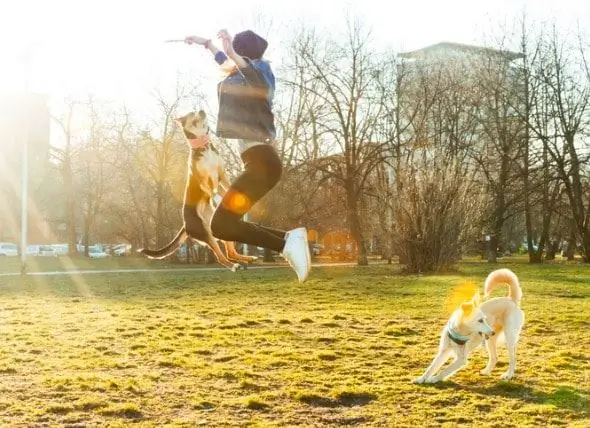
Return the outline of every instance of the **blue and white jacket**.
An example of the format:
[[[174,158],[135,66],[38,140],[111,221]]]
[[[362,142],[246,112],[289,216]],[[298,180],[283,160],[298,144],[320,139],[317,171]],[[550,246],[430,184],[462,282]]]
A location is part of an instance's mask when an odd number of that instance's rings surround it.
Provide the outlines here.
[[[231,74],[218,84],[218,90],[219,110],[217,124],[217,135],[223,138],[262,142],[271,142],[275,139],[276,133],[274,121],[274,115],[272,111],[275,88],[275,77],[268,62],[261,60],[252,60],[245,58],[249,65]],[[220,51],[215,56],[216,63],[223,64],[227,59],[226,54]]]

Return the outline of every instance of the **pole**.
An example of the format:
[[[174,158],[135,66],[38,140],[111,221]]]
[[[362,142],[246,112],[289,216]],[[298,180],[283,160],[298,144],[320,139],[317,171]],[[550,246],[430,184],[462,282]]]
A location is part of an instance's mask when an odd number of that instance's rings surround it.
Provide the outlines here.
[[[26,262],[27,250],[28,215],[28,162],[29,124],[24,120],[26,116],[26,110],[28,106],[29,79],[30,61],[30,49],[27,49],[23,60],[24,64],[24,96],[23,108],[20,113],[22,116],[20,119],[23,124],[23,133],[24,131],[22,150],[21,179],[21,267],[21,275],[26,275],[27,271],[27,266]]]

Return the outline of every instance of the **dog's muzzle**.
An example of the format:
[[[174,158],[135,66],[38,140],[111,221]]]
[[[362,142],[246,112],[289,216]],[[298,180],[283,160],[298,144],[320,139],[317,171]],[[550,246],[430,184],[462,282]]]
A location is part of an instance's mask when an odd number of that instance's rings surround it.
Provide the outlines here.
[[[490,338],[491,337],[495,335],[495,332],[491,331],[493,332],[489,333],[480,332],[480,334],[485,340],[489,340]]]

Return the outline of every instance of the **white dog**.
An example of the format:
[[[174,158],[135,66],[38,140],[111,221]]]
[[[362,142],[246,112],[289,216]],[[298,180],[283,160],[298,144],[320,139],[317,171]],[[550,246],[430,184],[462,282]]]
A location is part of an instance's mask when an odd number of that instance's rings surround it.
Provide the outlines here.
[[[438,353],[429,367],[414,383],[434,383],[447,379],[467,364],[468,355],[485,340],[489,359],[487,365],[480,373],[486,375],[492,372],[497,362],[497,340],[504,336],[509,355],[509,369],[500,377],[505,380],[513,378],[516,367],[516,348],[524,321],[524,312],[520,309],[519,304],[522,297],[522,291],[517,277],[510,269],[499,269],[490,273],[484,282],[485,298],[496,286],[507,283],[509,292],[507,297],[498,297],[490,299],[480,305],[478,292],[471,301],[463,303],[452,315],[442,331]],[[443,365],[452,354],[455,360],[446,368],[439,373],[435,374]]]

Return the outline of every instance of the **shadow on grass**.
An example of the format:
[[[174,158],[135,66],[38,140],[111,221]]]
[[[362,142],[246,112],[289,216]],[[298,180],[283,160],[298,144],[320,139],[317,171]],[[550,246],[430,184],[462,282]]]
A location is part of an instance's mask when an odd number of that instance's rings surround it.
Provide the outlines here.
[[[460,385],[453,382],[447,382],[431,385],[424,384],[424,386],[443,390],[447,389],[462,390],[488,396],[492,396],[496,397],[501,396],[509,398],[521,400],[527,403],[536,404],[554,405],[555,407],[585,413],[589,413],[590,405],[590,390],[579,389],[569,386],[560,386],[550,393],[537,391],[530,386],[513,382],[501,381],[495,385],[489,386],[470,386]]]
[[[298,401],[305,404],[316,407],[326,407],[330,408],[335,407],[345,407],[362,406],[368,404],[377,398],[375,394],[360,392],[342,392],[333,397],[327,397],[311,393],[300,394],[297,398]]]

